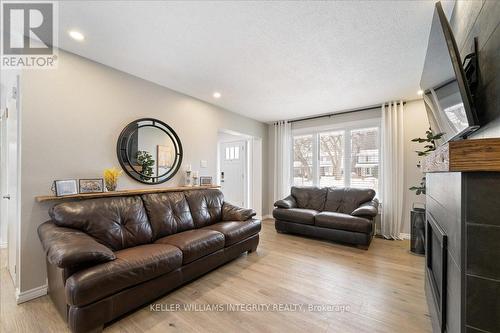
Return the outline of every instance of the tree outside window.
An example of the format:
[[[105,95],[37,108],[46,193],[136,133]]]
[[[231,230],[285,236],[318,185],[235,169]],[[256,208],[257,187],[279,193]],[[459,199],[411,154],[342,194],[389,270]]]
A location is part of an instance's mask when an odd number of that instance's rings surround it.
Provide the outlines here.
[[[379,159],[380,151],[379,126],[359,129],[330,131],[315,134],[299,135],[293,137],[293,185],[300,186],[313,185],[324,186],[370,188],[378,192],[379,184]]]

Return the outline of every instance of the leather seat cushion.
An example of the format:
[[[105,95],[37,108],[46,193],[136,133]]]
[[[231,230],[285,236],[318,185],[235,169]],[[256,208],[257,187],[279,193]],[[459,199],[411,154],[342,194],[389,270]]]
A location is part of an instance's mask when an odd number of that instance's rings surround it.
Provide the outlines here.
[[[281,208],[277,208],[273,210],[273,217],[279,220],[292,222],[301,224],[314,225],[314,218],[319,212],[315,210],[307,209],[295,208],[285,209]]]
[[[116,260],[103,263],[84,269],[70,276],[66,282],[65,290],[67,299],[70,305],[81,306],[88,304],[118,292],[122,290],[170,272],[178,268],[182,265],[182,252],[175,246],[163,244],[149,244],[129,248],[115,252]]]
[[[249,220],[245,221],[236,221],[222,222],[218,223],[202,228],[203,229],[214,230],[219,232],[223,234],[225,238],[225,247],[229,246],[244,240],[247,238],[256,234],[261,230],[261,222],[258,220]]]
[[[363,218],[340,213],[332,212],[321,212],[315,216],[315,222],[316,226],[325,228],[342,230],[356,232],[371,234],[373,230],[373,224],[370,220]]]
[[[225,239],[223,234],[214,230],[202,229],[195,229],[175,234],[158,239],[154,244],[167,244],[175,246],[181,250],[183,254],[183,264],[186,264],[224,248]]]

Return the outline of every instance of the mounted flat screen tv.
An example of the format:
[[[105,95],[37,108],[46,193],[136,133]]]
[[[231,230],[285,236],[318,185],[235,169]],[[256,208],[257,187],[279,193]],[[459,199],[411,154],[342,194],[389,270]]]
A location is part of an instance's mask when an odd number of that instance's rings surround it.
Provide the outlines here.
[[[448,141],[464,138],[471,133],[479,128],[478,120],[462,64],[460,55],[450,26],[440,2],[437,2],[435,8],[424,66],[420,84],[431,128],[434,134],[445,133],[438,144],[442,144]]]

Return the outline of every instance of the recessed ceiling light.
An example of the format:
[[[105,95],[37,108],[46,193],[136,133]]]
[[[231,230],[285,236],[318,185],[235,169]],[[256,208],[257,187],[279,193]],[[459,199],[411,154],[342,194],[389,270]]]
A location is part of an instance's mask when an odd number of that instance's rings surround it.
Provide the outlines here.
[[[417,93],[419,96],[422,96],[424,92],[422,91],[424,90],[418,90]]]
[[[83,34],[78,31],[74,30],[72,30],[68,32],[70,37],[71,37],[75,40],[79,41],[83,41],[85,38]]]
[[[214,92],[213,95],[214,98],[219,99],[221,97],[221,93],[219,92]]]

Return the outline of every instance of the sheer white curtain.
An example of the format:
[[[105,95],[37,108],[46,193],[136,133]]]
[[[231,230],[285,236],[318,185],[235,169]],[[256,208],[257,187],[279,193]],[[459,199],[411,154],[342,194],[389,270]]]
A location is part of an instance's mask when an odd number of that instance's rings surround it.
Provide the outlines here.
[[[291,124],[287,121],[279,121],[274,124],[274,168],[274,200],[276,201],[285,197],[289,194],[290,190],[291,150]]]
[[[382,152],[382,187],[381,196],[382,208],[381,231],[382,236],[388,239],[400,239],[400,234],[403,218],[404,176],[404,150],[403,101],[398,102],[390,102],[382,105],[382,138],[381,142]]]

